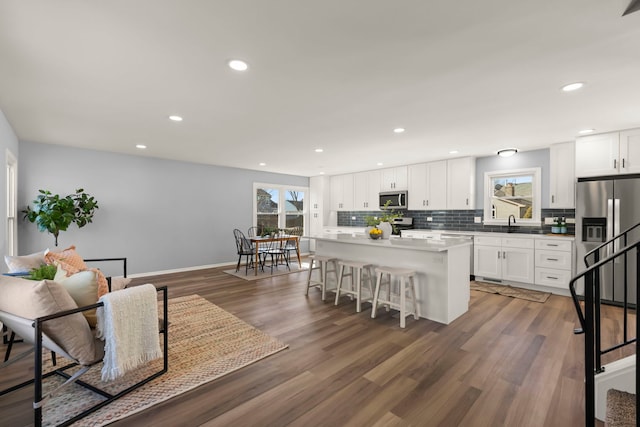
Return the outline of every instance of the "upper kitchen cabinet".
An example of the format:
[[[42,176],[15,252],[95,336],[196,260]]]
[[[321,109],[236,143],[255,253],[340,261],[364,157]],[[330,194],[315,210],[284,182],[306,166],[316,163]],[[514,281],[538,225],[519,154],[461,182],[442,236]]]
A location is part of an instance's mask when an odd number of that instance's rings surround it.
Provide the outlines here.
[[[329,201],[331,196],[330,193],[330,180],[328,176],[316,176],[309,179],[309,220],[308,231],[310,235],[321,234],[323,226],[328,223],[330,210]],[[312,239],[310,243],[312,251],[315,248],[315,241]]]
[[[620,164],[620,173],[630,174],[631,173],[640,173],[640,129],[634,129],[620,132],[620,155],[621,159]]]
[[[609,175],[635,173],[640,173],[640,128],[632,130],[580,137],[576,141],[576,148],[575,165],[577,177],[604,176]]]
[[[559,143],[550,146],[550,197],[549,204],[550,208],[567,208],[571,209],[575,208],[575,142]]]
[[[309,197],[309,210],[322,210],[325,205],[330,199],[330,180],[328,176],[316,176],[310,177],[309,184],[310,182]]]
[[[343,175],[339,175],[331,176],[330,180],[331,198],[331,210],[340,211],[346,211],[353,210],[354,194],[354,189],[353,174],[347,174]]]
[[[471,157],[447,160],[447,178],[446,182],[447,192],[447,201],[446,208],[452,210],[475,209],[475,174],[476,166],[475,158]]]
[[[447,208],[447,187],[446,183],[447,169],[447,161],[440,161],[428,163],[416,164],[408,166],[408,210],[443,210]]]
[[[372,170],[353,174],[354,192],[354,210],[379,210],[379,198],[380,186],[379,184],[381,179],[379,170]]]
[[[380,170],[381,177],[380,184],[380,191],[384,191],[407,190],[408,186],[408,170],[407,166],[402,166],[400,167],[388,168]]]

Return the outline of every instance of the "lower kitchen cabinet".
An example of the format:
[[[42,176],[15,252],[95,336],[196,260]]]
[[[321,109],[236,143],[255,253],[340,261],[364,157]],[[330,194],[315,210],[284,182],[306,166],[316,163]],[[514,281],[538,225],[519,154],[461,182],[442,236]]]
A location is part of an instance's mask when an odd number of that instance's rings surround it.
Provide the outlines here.
[[[573,258],[572,251],[574,242],[568,241],[545,239],[535,239],[535,284],[559,288],[568,289],[568,284],[572,276],[572,262]]]
[[[476,236],[474,240],[474,275],[479,278],[490,279],[498,281],[510,281],[526,283],[534,283],[535,276],[534,261],[534,240],[530,238]]]

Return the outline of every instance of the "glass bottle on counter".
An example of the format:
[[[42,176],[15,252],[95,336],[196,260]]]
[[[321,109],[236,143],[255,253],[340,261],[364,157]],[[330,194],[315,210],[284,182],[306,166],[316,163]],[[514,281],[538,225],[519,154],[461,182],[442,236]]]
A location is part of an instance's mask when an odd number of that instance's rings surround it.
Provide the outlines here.
[[[559,229],[560,234],[567,234],[567,230],[566,219],[567,218],[563,217],[560,219],[559,226],[560,231]]]

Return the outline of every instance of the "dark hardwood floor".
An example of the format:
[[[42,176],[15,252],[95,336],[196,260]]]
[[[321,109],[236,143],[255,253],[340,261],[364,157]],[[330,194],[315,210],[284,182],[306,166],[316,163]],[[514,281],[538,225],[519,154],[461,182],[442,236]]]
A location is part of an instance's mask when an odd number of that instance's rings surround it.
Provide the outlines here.
[[[337,307],[330,301],[322,302],[318,290],[304,296],[304,272],[249,282],[224,274],[223,267],[133,280],[134,284],[149,283],[169,286],[169,297],[198,294],[258,328],[289,344],[288,349],[114,424],[120,426],[349,426],[584,426],[583,337],[572,334],[577,321],[569,297],[553,296],[544,304],[473,291],[469,312],[449,325],[409,318],[406,329],[400,329],[397,315],[383,313],[371,320],[368,302],[363,313],[355,314],[355,304],[345,297]],[[0,397],[0,425],[20,426],[31,423],[29,393]],[[614,308],[607,308],[607,330],[613,335],[619,334],[621,328]],[[7,376],[0,376],[0,386],[6,387]]]

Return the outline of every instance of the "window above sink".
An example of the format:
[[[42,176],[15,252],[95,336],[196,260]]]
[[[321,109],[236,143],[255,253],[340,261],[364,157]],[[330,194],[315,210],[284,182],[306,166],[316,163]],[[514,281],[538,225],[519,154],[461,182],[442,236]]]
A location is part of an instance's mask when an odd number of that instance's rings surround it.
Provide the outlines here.
[[[484,223],[492,225],[508,225],[509,217],[513,215],[511,223],[515,226],[541,226],[541,168],[529,168],[527,169],[504,170],[484,173]]]

